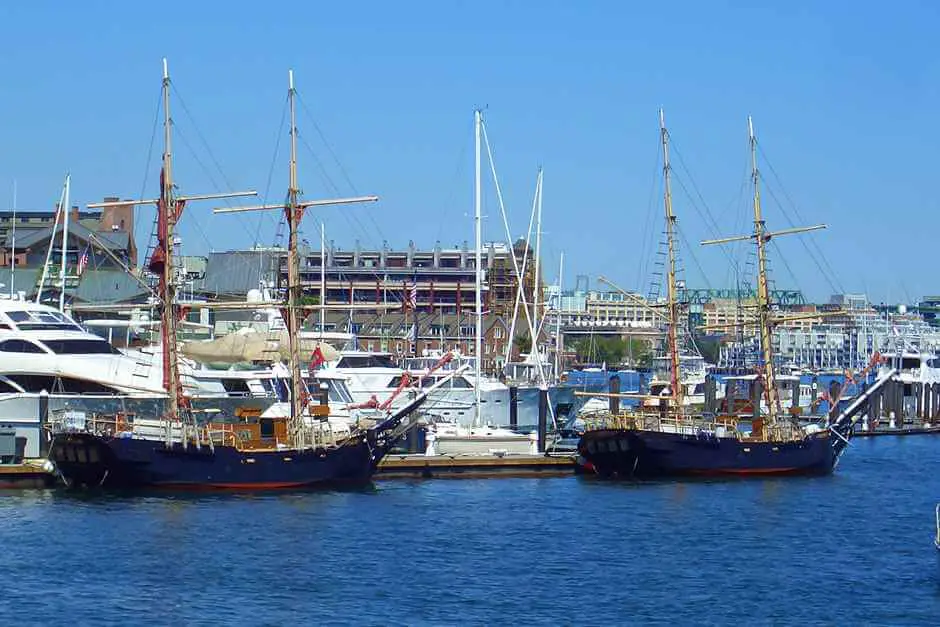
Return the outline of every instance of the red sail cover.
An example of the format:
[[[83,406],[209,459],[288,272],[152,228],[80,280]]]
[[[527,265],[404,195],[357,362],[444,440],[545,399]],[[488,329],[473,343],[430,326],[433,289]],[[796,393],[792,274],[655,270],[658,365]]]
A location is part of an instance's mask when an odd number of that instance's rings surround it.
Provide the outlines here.
[[[318,344],[313,352],[310,365],[310,371],[315,370],[326,361],[322,353],[321,349]]]

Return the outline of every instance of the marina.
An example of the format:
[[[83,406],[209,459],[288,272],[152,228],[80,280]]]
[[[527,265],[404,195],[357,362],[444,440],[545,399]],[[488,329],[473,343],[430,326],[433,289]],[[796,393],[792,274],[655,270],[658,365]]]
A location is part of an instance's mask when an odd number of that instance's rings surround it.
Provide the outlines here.
[[[0,101],[0,533],[6,579],[0,607],[3,624],[280,625],[940,625],[940,298],[934,268],[940,213],[929,183],[940,130],[934,41],[940,6],[832,6],[581,3],[368,4],[207,5],[164,0],[156,13],[137,5],[11,3],[0,8],[5,96]]]
[[[529,624],[623,623],[626,612],[635,623],[656,623],[666,613],[679,624],[733,623],[743,611],[756,613],[765,603],[777,609],[761,616],[786,625],[824,623],[934,625],[938,611],[934,510],[937,500],[932,474],[940,439],[925,437],[857,440],[835,474],[828,477],[717,481],[708,479],[640,484],[600,481],[583,476],[422,481],[380,478],[367,490],[287,493],[191,495],[177,494],[107,497],[73,493],[17,491],[0,498],[0,540],[7,549],[8,595],[3,603],[8,621],[25,624],[66,610],[102,622],[119,622],[126,613],[126,594],[116,579],[138,590],[141,603],[164,602],[158,621],[234,623],[253,615],[280,621],[296,614],[317,614],[323,622],[366,624],[452,624],[457,613],[463,623],[493,624],[520,610]],[[793,589],[778,584],[825,579],[865,594],[836,595],[825,585],[801,585],[800,603],[789,603]],[[285,568],[294,575],[260,595],[257,581],[280,577]],[[439,586],[443,577],[448,583],[432,602],[411,591]],[[588,621],[583,606],[558,602],[560,597],[594,599]],[[81,595],[48,594],[62,585],[82,588]],[[741,593],[755,584],[764,590],[759,601]],[[362,585],[363,564],[381,584]],[[189,559],[189,552],[208,550],[213,559]],[[264,521],[263,546],[254,540],[259,521]],[[604,569],[606,576],[584,576],[587,567]],[[828,559],[806,559],[810,548],[815,556],[822,546]],[[636,560],[654,565],[637,577]],[[872,584],[893,581],[905,590],[899,595],[893,586]],[[672,537],[672,550],[663,550],[662,537]],[[178,586],[180,579],[212,585]],[[324,559],[329,559],[330,575],[323,574]],[[688,597],[677,596],[672,587],[679,586]]]

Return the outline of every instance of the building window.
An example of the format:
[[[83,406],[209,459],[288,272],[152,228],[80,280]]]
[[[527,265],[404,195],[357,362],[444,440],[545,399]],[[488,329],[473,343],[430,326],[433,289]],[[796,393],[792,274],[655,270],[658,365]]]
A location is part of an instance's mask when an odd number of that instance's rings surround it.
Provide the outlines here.
[[[502,339],[503,337],[503,331],[502,327],[498,326],[494,329],[494,338],[497,339]]]

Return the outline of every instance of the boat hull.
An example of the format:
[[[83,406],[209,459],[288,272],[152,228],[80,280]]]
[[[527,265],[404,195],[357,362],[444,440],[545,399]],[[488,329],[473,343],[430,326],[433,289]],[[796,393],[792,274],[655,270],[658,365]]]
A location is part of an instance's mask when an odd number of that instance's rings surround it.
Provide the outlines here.
[[[603,477],[647,479],[674,477],[719,476],[743,476],[826,475],[833,471],[842,448],[842,441],[834,441],[827,431],[809,435],[801,440],[790,442],[761,442],[701,435],[622,429],[605,429],[587,432],[582,436],[578,449],[579,454],[595,473]]]
[[[135,438],[117,438],[84,433],[63,433],[55,436],[50,447],[50,458],[69,487],[93,487],[126,489],[161,488],[192,490],[259,490],[292,489],[368,484],[379,462],[365,438],[331,449],[279,450],[246,451],[230,446],[181,447],[178,443],[168,446],[158,440]]]
[[[479,436],[437,435],[435,441],[436,454],[448,456],[477,455],[530,455],[537,452],[532,450],[532,442],[528,436]]]

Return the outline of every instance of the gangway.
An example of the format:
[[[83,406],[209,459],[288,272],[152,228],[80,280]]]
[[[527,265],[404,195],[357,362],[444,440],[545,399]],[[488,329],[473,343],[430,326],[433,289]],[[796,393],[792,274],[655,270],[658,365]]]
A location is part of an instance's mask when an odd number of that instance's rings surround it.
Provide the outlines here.
[[[887,382],[891,380],[898,374],[898,370],[893,368],[879,376],[870,386],[852,400],[831,424],[829,428],[844,437],[848,437],[854,424],[858,421],[861,416],[861,411],[867,406],[869,399],[883,387]]]

